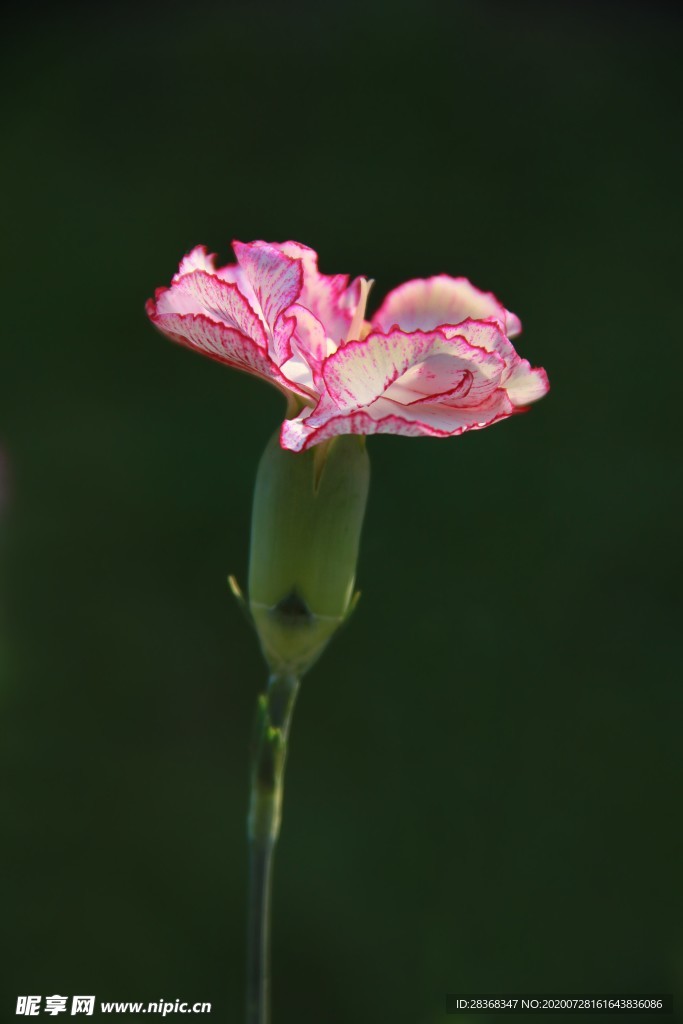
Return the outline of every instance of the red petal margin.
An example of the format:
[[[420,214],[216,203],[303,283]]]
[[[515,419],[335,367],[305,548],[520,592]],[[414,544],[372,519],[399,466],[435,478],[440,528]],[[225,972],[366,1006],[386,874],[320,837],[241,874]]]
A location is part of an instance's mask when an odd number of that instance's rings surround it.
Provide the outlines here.
[[[482,429],[510,416],[512,411],[497,412],[485,422],[462,426],[449,430],[442,430],[420,421],[409,420],[397,414],[389,414],[375,419],[362,409],[352,412],[335,415],[312,427],[306,428],[307,419],[315,419],[313,411],[307,416],[304,412],[294,419],[283,421],[280,437],[281,447],[294,452],[304,451],[335,436],[350,434],[368,435],[386,433],[414,437],[434,437],[441,438],[457,436],[471,430]]]

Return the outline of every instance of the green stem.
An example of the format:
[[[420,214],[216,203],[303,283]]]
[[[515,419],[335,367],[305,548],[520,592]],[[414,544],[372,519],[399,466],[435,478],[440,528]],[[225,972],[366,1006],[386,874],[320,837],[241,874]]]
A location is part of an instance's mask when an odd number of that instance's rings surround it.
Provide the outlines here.
[[[300,681],[296,676],[275,674],[270,677],[266,693],[259,698],[253,751],[250,804],[248,822],[249,867],[247,966],[247,1024],[270,1024],[270,933],[273,857],[280,826],[287,743],[293,710]]]

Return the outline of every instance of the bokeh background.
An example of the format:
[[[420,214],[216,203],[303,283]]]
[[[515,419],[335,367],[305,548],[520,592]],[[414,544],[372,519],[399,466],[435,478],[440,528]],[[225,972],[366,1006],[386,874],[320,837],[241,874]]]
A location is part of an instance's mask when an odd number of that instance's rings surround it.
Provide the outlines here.
[[[1,530],[0,553],[1,1021],[11,1021],[19,994],[94,994],[102,1000],[211,1000],[215,1021],[241,1021],[245,919],[247,751],[255,699],[265,673],[256,644],[225,585],[229,571],[245,580],[252,485],[258,457],[284,411],[276,390],[168,344],[144,319],[143,300],[171,276],[183,251],[202,241],[228,262],[231,238],[299,239],[320,251],[322,269],[375,277],[374,303],[403,279],[449,271],[494,291],[524,320],[521,354],[549,370],[552,394],[525,416],[452,441],[370,439],[373,480],[358,579],[364,595],[352,623],[305,681],[294,725],[275,893],[274,982],[275,1022],[443,1024],[445,992],[673,992],[683,1006],[680,639],[681,608],[680,333],[683,146],[681,131],[681,20],[657,4],[416,3],[272,3],[18,7],[4,36],[2,68],[3,319],[0,368]]]

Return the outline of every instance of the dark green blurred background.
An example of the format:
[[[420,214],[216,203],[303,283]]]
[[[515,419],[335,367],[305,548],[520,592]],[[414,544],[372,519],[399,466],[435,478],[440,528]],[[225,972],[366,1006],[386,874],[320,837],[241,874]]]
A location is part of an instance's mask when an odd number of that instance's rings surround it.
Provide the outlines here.
[[[5,467],[0,589],[0,680],[2,1022],[13,1020],[18,994],[94,994],[103,999],[210,1000],[217,1022],[241,1021],[246,861],[244,843],[248,741],[255,698],[266,674],[255,642],[225,586],[228,571],[245,580],[251,494],[257,459],[284,411],[276,390],[170,345],[145,322],[143,301],[172,275],[184,250],[203,241],[227,263],[231,238],[298,239],[319,250],[323,269],[375,277],[374,303],[403,279],[448,271],[495,291],[524,321],[520,353],[549,371],[552,393],[526,416],[452,441],[371,438],[373,480],[358,577],[364,596],[352,623],[306,680],[294,724],[275,896],[274,968],[275,1022],[442,1024],[445,992],[673,991],[683,1006],[680,640],[681,584],[680,335],[683,145],[681,134],[681,21],[656,4],[425,3],[313,6],[289,4],[24,8],[16,14],[3,43],[3,318],[0,371],[0,439]]]

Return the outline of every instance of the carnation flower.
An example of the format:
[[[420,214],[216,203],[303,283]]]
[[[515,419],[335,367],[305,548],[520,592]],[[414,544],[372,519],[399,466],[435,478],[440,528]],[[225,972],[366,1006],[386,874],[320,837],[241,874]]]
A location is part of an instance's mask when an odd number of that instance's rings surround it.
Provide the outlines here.
[[[484,427],[522,410],[548,392],[547,373],[520,358],[510,340],[521,332],[521,322],[490,293],[481,292],[466,279],[443,276],[412,280],[391,291],[371,321],[366,320],[366,304],[371,283],[360,277],[350,284],[347,275],[322,275],[318,270],[316,252],[296,242],[276,243],[233,243],[238,263],[217,269],[204,247],[197,247],[184,258],[168,289],[159,289],[146,308],[151,321],[168,337],[210,357],[269,380],[289,396],[288,417],[281,427],[281,445],[291,451],[302,451],[338,435],[383,433],[445,437]]]

